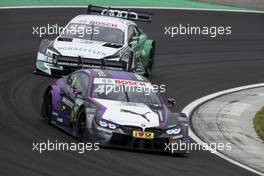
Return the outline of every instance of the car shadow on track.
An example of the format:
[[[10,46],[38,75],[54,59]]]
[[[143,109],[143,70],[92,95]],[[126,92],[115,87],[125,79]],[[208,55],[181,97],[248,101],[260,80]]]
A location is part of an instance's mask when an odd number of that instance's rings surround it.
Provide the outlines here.
[[[131,149],[119,147],[100,146],[101,149],[105,149],[111,151],[129,152],[133,153],[144,154],[154,155],[170,157],[187,158],[191,157],[190,156],[190,153],[175,153],[167,152],[160,150],[162,151],[155,151],[144,149]]]

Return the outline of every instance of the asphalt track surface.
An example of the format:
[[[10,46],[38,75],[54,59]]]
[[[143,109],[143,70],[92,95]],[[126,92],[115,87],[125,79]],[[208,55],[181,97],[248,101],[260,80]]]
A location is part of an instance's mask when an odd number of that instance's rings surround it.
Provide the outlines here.
[[[98,152],[88,152],[81,154],[74,152],[47,152],[40,154],[32,149],[32,143],[49,140],[56,140],[68,142],[76,141],[74,138],[47,124],[41,120],[40,112],[41,96],[44,89],[54,78],[38,76],[33,74],[33,67],[37,49],[41,39],[32,35],[32,26],[38,26],[57,23],[63,25],[74,16],[81,13],[85,13],[85,9],[21,9],[17,10],[0,10],[0,38],[1,42],[0,57],[0,140],[0,175],[35,175],[111,175],[115,176],[122,175],[153,175],[212,176],[224,175],[241,176],[248,176],[253,174],[207,152],[192,152],[189,158],[185,157],[173,157],[161,154],[127,151],[111,149],[102,149]],[[151,80],[155,83],[161,83],[166,84],[167,91],[165,97],[176,97],[178,106],[173,110],[179,110],[192,101],[198,98],[214,92],[234,87],[255,83],[264,82],[264,26],[263,22],[264,14],[251,14],[224,12],[220,12],[165,10],[154,10],[155,15],[151,24],[142,24],[143,29],[153,38],[157,41],[156,66]],[[164,35],[163,25],[176,25],[180,23],[198,25],[229,25],[233,27],[233,32],[231,36],[213,39],[209,37],[187,36],[172,38]]]

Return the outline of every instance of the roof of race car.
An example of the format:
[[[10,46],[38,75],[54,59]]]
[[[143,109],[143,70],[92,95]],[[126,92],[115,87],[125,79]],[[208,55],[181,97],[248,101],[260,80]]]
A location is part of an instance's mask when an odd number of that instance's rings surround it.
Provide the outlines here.
[[[107,16],[97,15],[89,15],[85,14],[83,15],[79,15],[73,18],[70,22],[73,23],[89,24],[93,24],[98,26],[109,27],[121,29],[123,31],[125,31],[128,27],[128,26],[132,24],[136,25],[135,23],[129,20],[124,19],[120,18]]]
[[[102,69],[85,69],[83,70],[94,77],[92,78],[103,78],[118,79],[129,80],[145,82],[149,82],[146,78],[140,75],[134,73],[123,71],[112,70]]]

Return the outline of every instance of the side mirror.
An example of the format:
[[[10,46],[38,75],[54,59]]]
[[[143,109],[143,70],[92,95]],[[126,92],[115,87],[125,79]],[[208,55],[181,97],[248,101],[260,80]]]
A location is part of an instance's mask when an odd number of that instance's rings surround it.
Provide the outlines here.
[[[167,101],[169,106],[167,107],[173,108],[171,107],[175,107],[174,106],[176,102],[177,101],[173,98],[169,98],[168,101]]]
[[[141,37],[138,36],[133,36],[130,40],[129,45],[132,46],[138,43],[139,42],[139,38]]]
[[[75,96],[76,99],[77,97],[82,95],[82,93],[79,89],[78,91],[76,87],[73,87],[73,93]]]
[[[139,36],[132,36],[131,41],[135,41],[138,42],[140,38]]]
[[[71,77],[66,77],[66,80],[68,85],[72,85],[72,81]]]

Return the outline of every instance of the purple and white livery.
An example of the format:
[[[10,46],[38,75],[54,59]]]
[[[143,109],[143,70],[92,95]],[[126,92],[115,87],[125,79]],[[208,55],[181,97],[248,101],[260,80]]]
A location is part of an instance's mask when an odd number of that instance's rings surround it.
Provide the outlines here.
[[[83,141],[96,142],[103,146],[121,146],[127,148],[158,150],[163,150],[168,143],[186,143],[189,141],[188,134],[188,121],[186,115],[182,113],[172,113],[162,99],[159,93],[145,77],[132,73],[121,71],[93,69],[83,69],[72,73],[66,77],[59,79],[45,90],[42,107],[42,116],[54,125]],[[173,105],[176,101],[173,99],[168,99],[168,105]]]

